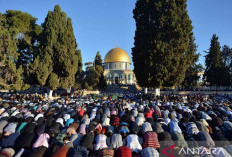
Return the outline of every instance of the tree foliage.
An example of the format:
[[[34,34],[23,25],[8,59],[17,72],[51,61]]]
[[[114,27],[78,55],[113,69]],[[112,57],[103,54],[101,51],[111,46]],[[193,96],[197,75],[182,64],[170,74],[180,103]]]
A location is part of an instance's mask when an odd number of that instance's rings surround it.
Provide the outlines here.
[[[225,67],[229,74],[229,82],[228,84],[229,86],[232,80],[232,50],[228,45],[224,45],[222,48],[222,59],[223,63],[225,66]]]
[[[95,57],[94,63],[95,65],[99,65],[102,66],[103,65],[101,56],[99,51],[98,51]]]
[[[133,12],[136,23],[136,29],[134,41],[134,48],[132,48],[132,57],[134,64],[134,72],[136,76],[137,81],[140,86],[147,87],[164,87],[166,86],[171,87],[176,86],[182,83],[185,77],[185,73],[188,67],[193,64],[193,60],[196,56],[195,51],[192,46],[194,43],[194,38],[192,30],[193,29],[190,18],[188,16],[186,0],[139,0],[136,2],[136,6]]]
[[[36,58],[39,62],[39,64],[35,72],[38,81],[40,86],[45,86],[47,82],[47,80],[49,76],[52,72],[53,71],[53,67],[51,66],[53,63],[53,62],[49,54],[47,52],[43,58],[39,58],[39,56]]]
[[[50,77],[49,80],[49,85],[52,90],[56,90],[59,84],[59,80],[58,76],[54,73],[50,73],[52,74],[48,77]]]
[[[224,45],[222,48],[222,60],[224,64],[226,67],[230,67],[232,63],[232,59],[231,61],[232,55],[232,50],[231,49],[228,45]]]
[[[27,13],[19,11],[11,10],[7,10],[5,15],[7,24],[10,28],[14,28],[15,30],[14,35],[17,39],[17,51],[19,54],[18,61],[17,59],[17,64],[18,66],[22,65],[24,67],[33,60],[36,55],[37,51],[38,51],[39,37],[42,31],[42,27],[36,24],[37,18],[34,17]]]
[[[94,62],[94,67],[98,75],[99,78],[100,76],[104,71],[104,68],[103,68],[101,56],[99,51],[98,51],[95,57]]]
[[[73,86],[77,89],[78,89],[82,88],[82,84],[84,79],[83,76],[84,78],[83,69],[83,65],[82,61],[81,50],[77,49],[79,50],[76,50],[76,54],[78,59],[77,73],[76,71],[75,77],[76,81],[75,79],[75,86]]]
[[[197,64],[197,63],[199,59],[200,54],[197,54],[193,56],[193,61],[192,65],[189,66],[186,71],[184,81],[182,82],[182,86],[186,87],[184,88],[189,88],[194,87],[198,85],[198,82],[200,78],[200,75],[199,74],[204,71],[204,69],[202,65],[201,64]],[[191,38],[189,45],[188,51],[190,51],[196,53],[197,49],[197,47],[195,43],[195,38],[193,38],[195,37]]]
[[[83,70],[83,66],[82,59],[81,50],[77,49],[79,50],[76,50],[76,54],[78,58],[78,65],[77,69],[78,67],[76,74],[77,75],[81,74],[81,73]]]
[[[202,65],[200,64],[196,64],[189,66],[189,67],[186,71],[185,78],[182,84],[182,86],[187,87],[185,88],[196,87],[200,78],[200,77],[199,73],[204,71],[204,69]]]
[[[105,90],[107,86],[106,78],[105,77],[103,73],[102,73],[100,77],[99,78],[99,87],[101,90]]]
[[[42,26],[43,30],[41,37],[39,53],[32,66],[37,64],[37,62],[42,63],[38,65],[35,71],[30,72],[35,75],[39,84],[42,86],[47,86],[53,88],[50,83],[53,82],[60,83],[56,86],[61,88],[67,89],[74,86],[75,80],[75,75],[77,71],[78,67],[78,57],[75,51],[77,46],[74,35],[72,25],[71,19],[67,17],[65,13],[61,11],[60,5],[56,5],[53,11],[49,11],[45,20]],[[55,81],[54,79],[59,79]],[[53,76],[49,75],[53,74]],[[53,80],[49,80],[52,78]]]
[[[106,87],[107,86],[106,81],[104,75],[104,69],[102,63],[102,59],[99,51],[98,51],[95,57],[94,62],[89,62],[85,63],[86,69],[85,73],[85,77],[83,85],[83,87],[90,90],[95,89],[99,89],[104,90]]]
[[[205,61],[206,69],[204,75],[204,79],[207,84],[211,86],[226,86],[230,84],[230,79],[229,77],[230,75],[228,70],[223,62],[223,60],[220,43],[219,44],[218,37],[217,38],[216,34],[214,34],[211,40],[209,51],[205,53],[207,53]]]
[[[89,67],[88,67],[85,72],[85,77],[83,82],[83,86],[85,89],[92,90],[97,88],[99,81],[98,74],[94,68],[93,66]]]
[[[17,45],[18,43],[16,37],[17,28],[12,27],[11,28],[7,22],[7,19],[5,15],[0,13],[0,87],[6,89],[10,89],[19,90],[23,89],[28,88],[28,85],[24,84],[22,75],[23,71],[22,66],[19,66],[17,69],[16,63],[18,59],[19,54],[17,51]]]
[[[99,82],[98,83],[98,88],[104,90],[107,86],[106,80],[104,76],[104,69],[102,59],[99,51],[98,51],[95,57],[94,65],[95,67],[95,71],[96,71]]]

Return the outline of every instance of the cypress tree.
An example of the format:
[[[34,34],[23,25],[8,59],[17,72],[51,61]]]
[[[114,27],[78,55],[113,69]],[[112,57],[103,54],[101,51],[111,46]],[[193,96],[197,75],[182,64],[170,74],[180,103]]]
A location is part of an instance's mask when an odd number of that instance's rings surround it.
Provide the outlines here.
[[[202,65],[201,64],[197,64],[197,63],[199,59],[200,54],[196,54],[197,55],[193,55],[193,61],[192,65],[189,66],[186,71],[184,81],[182,82],[182,86],[186,87],[184,88],[188,88],[192,87],[197,86],[197,84],[200,78],[199,73],[200,72],[202,72],[204,70]],[[188,52],[192,52],[194,54],[196,53],[197,49],[197,47],[195,43],[195,37],[194,39],[193,34],[191,34],[191,35],[188,48]]]
[[[209,51],[205,53],[207,53],[205,61],[206,69],[204,75],[204,79],[207,84],[211,86],[224,86],[229,84],[229,77],[228,79],[229,74],[227,69],[226,68],[224,63],[223,62],[221,49],[220,44],[218,40],[218,38],[216,34],[214,34],[211,40]]]
[[[95,57],[94,63],[94,67],[98,75],[98,78],[104,71],[104,69],[102,65],[102,61],[101,56],[99,51],[98,51]]]
[[[232,50],[228,45],[224,45],[222,49],[222,57],[223,63],[225,67],[225,70],[227,74],[226,77],[226,81],[225,79],[226,83],[224,83],[228,86],[230,86],[232,81],[232,59],[231,61],[232,55]]]
[[[83,68],[82,70],[83,66],[82,59],[81,50],[77,49],[79,50],[76,50],[76,54],[78,58],[78,62],[77,73],[76,71],[77,76],[80,75],[83,70]]]
[[[49,80],[49,85],[52,90],[55,90],[57,88],[57,84],[59,84],[59,80],[57,75],[55,73],[51,73],[49,77],[50,77]]]
[[[76,54],[78,58],[77,71],[75,75],[76,80],[75,84],[75,88],[78,89],[79,89],[83,86],[82,85],[84,79],[84,75],[82,67],[83,69],[83,66],[81,52],[82,51],[78,49],[77,51],[76,49]]]
[[[231,64],[232,50],[228,45],[224,45],[222,48],[222,58],[223,62],[226,67],[230,67]]]
[[[102,61],[101,56],[99,51],[98,51],[95,57],[94,63],[96,68],[97,65],[102,66]]]
[[[133,12],[136,23],[136,29],[134,41],[134,46],[132,49],[132,59],[134,63],[134,72],[136,76],[137,81],[140,86],[147,87],[153,87],[157,88],[164,87],[174,87],[181,84],[185,77],[185,73],[188,67],[193,63],[193,59],[195,56],[195,50],[191,49],[191,44],[194,40],[192,29],[193,29],[190,19],[187,12],[187,7],[186,0],[139,0],[136,2],[136,6]]]
[[[50,88],[55,89],[59,87],[66,89],[73,87],[75,80],[75,75],[77,71],[78,65],[78,57],[75,51],[77,46],[74,35],[72,25],[71,19],[67,17],[65,13],[61,11],[60,5],[56,5],[53,12],[49,11],[45,20],[42,26],[43,30],[42,34],[39,54],[36,58],[37,62],[43,63],[43,65],[40,64],[36,70],[35,74],[38,81],[41,86],[47,86]],[[54,82],[57,82],[56,87]]]
[[[189,66],[189,67],[186,71],[186,73],[184,81],[182,82],[182,86],[186,87],[187,88],[193,87],[197,86],[197,84],[200,78],[199,72],[202,72],[204,70],[202,65],[200,64],[196,64]]]
[[[53,62],[50,55],[47,52],[44,57],[43,55],[43,58],[39,56],[35,59],[34,64],[36,66],[35,64],[37,64],[37,67],[35,73],[36,76],[39,84],[41,86],[45,86],[47,82],[47,80],[53,69],[52,65],[53,63]]]
[[[85,63],[86,67],[85,76],[86,76],[84,80],[83,87],[90,90],[95,89],[99,89],[104,90],[106,87],[107,86],[105,78],[103,74],[104,73],[104,69],[102,64],[102,60],[99,50],[96,55],[93,63],[91,62],[89,62]]]
[[[102,59],[99,51],[98,51],[95,57],[94,64],[97,75],[99,81],[98,84],[98,88],[103,89],[105,89],[107,85],[106,80],[103,74],[104,72],[104,68],[102,64]]]
[[[96,71],[93,66],[90,66],[86,68],[84,81],[83,82],[83,87],[86,89],[90,90],[98,88],[99,83],[99,79],[98,75],[99,75]]]

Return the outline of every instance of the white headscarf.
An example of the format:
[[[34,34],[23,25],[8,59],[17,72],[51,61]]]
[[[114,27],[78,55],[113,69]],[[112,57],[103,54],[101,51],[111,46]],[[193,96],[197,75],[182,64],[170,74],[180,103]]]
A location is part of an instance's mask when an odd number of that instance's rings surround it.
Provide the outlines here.
[[[64,126],[63,122],[65,121],[61,118],[59,118],[55,121],[59,123],[63,126]]]

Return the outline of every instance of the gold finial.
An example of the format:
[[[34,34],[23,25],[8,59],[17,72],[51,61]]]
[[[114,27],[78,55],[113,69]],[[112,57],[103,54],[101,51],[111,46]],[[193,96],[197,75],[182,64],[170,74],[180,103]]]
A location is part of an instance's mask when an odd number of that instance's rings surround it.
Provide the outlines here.
[[[118,42],[117,40],[116,46],[118,49]]]

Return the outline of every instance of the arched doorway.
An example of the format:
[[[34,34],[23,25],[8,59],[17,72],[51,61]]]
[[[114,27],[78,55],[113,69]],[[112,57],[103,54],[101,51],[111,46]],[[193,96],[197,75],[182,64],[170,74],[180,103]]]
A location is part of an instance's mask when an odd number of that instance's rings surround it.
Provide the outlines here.
[[[119,84],[119,78],[117,77],[115,77],[115,84]]]
[[[115,74],[114,72],[113,77],[114,84],[119,84],[120,79],[118,74],[116,72]]]

